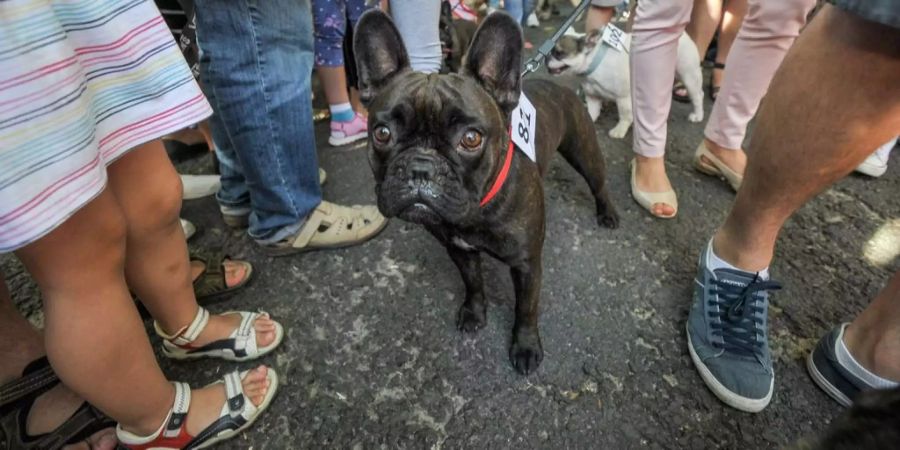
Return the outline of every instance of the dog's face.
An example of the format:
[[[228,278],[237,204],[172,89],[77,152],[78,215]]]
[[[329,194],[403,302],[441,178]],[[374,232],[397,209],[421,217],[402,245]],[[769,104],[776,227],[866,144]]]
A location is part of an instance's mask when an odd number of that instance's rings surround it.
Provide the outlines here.
[[[578,71],[586,70],[590,62],[590,56],[600,39],[601,33],[597,30],[595,30],[586,35],[577,35],[567,34],[561,37],[550,53],[547,60],[547,68],[549,73],[553,75],[561,75],[566,73],[571,70]]]
[[[505,153],[508,117],[519,99],[522,38],[518,25],[506,14],[494,14],[487,18],[476,33],[460,74],[439,75],[418,73],[411,70],[403,42],[390,18],[379,10],[364,13],[358,24],[354,42],[361,98],[369,110],[369,160],[375,176],[379,210],[385,215],[423,224],[463,226],[473,224],[479,216],[479,202],[489,188]]]

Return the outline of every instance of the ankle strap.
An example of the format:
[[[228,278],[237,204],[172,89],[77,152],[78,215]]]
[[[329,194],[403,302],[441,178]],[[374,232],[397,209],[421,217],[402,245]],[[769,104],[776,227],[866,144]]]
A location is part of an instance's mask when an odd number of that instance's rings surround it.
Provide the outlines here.
[[[180,443],[179,448],[186,444],[190,443],[191,437],[187,434],[185,426],[187,414],[191,403],[191,391],[187,383],[173,382],[175,389],[175,395],[173,407],[156,432],[148,436],[140,436],[124,430],[119,424],[116,428],[116,435],[123,447],[127,449],[148,449],[158,447],[152,444],[164,439],[168,444],[175,442]]]
[[[166,334],[159,325],[158,322],[154,321],[154,327],[157,334],[161,337],[179,346],[185,346],[190,344],[196,340],[199,335],[205,328],[209,319],[209,313],[204,307],[200,306],[194,319],[188,326],[182,328],[172,335]]]

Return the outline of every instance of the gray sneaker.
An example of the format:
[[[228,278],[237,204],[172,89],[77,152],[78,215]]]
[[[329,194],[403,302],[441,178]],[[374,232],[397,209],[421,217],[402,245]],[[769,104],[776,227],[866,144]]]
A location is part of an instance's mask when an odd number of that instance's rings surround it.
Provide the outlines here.
[[[719,269],[712,271],[708,269],[709,245],[701,255],[695,284],[694,301],[687,321],[687,338],[690,355],[703,380],[716,396],[725,403],[737,409],[748,412],[758,412],[765,408],[771,400],[774,383],[774,374],[767,337],[767,321],[768,291],[782,288],[778,282],[761,280],[758,274],[728,269]]]

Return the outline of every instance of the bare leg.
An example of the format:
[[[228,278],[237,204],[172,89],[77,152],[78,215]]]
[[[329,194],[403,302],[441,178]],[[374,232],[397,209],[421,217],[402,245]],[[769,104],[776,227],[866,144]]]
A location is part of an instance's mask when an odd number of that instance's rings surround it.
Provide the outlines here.
[[[346,74],[343,66],[331,67],[316,66],[316,69],[319,74],[322,81],[328,103],[332,105],[348,103],[350,99],[347,88]]]
[[[701,62],[705,57],[709,46],[722,18],[722,14],[723,0],[695,0],[694,2],[690,21],[686,27],[686,31],[697,47]]]
[[[45,355],[42,336],[14,307],[7,285],[0,273],[0,361],[5,362],[0,367],[0,384],[12,381],[18,378],[29,363]],[[82,405],[84,401],[62,383],[36,398],[29,414],[26,425],[26,432],[30,437],[51,432],[65,422]],[[81,444],[66,446],[63,450],[114,450],[116,443],[114,428],[98,431]]]
[[[178,219],[181,202],[181,187],[179,178],[159,141],[154,141],[132,151],[109,167],[109,185],[127,221],[127,244],[128,252],[125,262],[125,273],[129,285],[166,332],[172,334],[191,323],[198,309],[192,286],[192,279],[186,243]],[[209,323],[196,342],[198,346],[227,336],[239,325],[240,317],[236,315],[222,316],[212,315]],[[259,346],[266,346],[275,338],[274,323],[270,320],[261,318],[255,322]]]
[[[145,211],[145,216],[164,223],[176,223],[177,209],[168,210],[160,199],[171,196],[178,199],[177,189],[168,188],[158,192],[159,187],[150,181],[156,176],[162,176],[178,189],[177,178],[158,140],[133,150],[115,163],[117,175],[110,167],[110,184],[137,165],[147,178],[132,177],[135,185],[115,195],[112,185],[48,235],[16,252],[40,287],[44,298],[46,351],[54,369],[66,385],[119,422],[124,429],[140,435],[149,435],[156,431],[167,415],[174,399],[174,390],[159,369],[125,282],[127,259],[125,250],[140,249],[143,244],[131,234],[140,231],[152,235],[162,250],[156,254],[148,252],[143,255],[145,260],[156,258],[156,275],[149,269],[146,277],[168,284],[177,285],[189,280],[185,254],[166,257],[165,251],[174,248],[164,239],[183,241],[183,236],[172,231],[151,229],[147,221],[131,224],[119,200],[125,197],[130,203],[129,208],[143,207],[145,202],[159,209]],[[197,434],[217,416],[225,399],[223,386],[219,385],[193,391],[192,405],[186,421],[189,433]],[[244,391],[256,405],[260,403],[268,388],[265,367],[259,367],[243,380]],[[159,296],[148,286],[139,282],[137,289],[158,302]],[[168,171],[161,171],[165,166],[153,164],[152,158],[162,158],[168,165]],[[130,191],[143,193],[144,199],[131,198]],[[170,278],[159,278],[158,272],[169,272]],[[176,256],[185,261],[180,265],[173,260]],[[127,269],[134,275],[134,265]],[[160,304],[152,302],[158,311]]]
[[[159,369],[124,279],[126,221],[112,193],[108,189],[48,235],[16,252],[40,287],[44,299],[46,353],[55,371],[67,386],[128,428],[146,433],[154,431],[165,418],[174,398],[174,390]]]
[[[748,7],[747,0],[727,0],[724,5],[725,10],[719,25],[719,35],[715,62],[721,64],[725,64],[728,54],[741,26]],[[721,85],[723,73],[723,69],[713,69],[712,74],[712,86],[717,87]],[[704,56],[706,50],[700,57]]]
[[[588,33],[591,31],[605,27],[612,19],[615,13],[615,8],[609,7],[604,7],[590,6],[587,14],[585,26],[585,32]]]
[[[851,171],[877,147],[900,132],[900,85],[896,81],[896,74],[900,72],[900,32],[827,6],[799,38],[776,73],[761,111],[749,154],[750,158],[745,179],[726,222],[715,236],[714,247],[717,255],[734,265],[748,271],[757,271],[767,267],[772,257],[777,236],[785,220],[808,200]],[[817,82],[811,84],[806,76],[814,68]],[[846,80],[855,80],[851,89],[847,88]]]
[[[891,380],[900,381],[900,271],[898,271],[872,303],[855,319],[845,331],[844,340],[850,352],[860,364],[880,377]]]

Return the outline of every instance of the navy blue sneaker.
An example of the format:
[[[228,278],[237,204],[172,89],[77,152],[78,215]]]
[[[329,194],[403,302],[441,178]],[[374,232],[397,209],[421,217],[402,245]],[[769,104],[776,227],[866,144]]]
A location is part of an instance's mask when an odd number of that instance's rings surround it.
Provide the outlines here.
[[[846,407],[850,407],[853,401],[862,391],[876,389],[866,381],[854,375],[843,366],[837,356],[837,344],[842,341],[845,329],[848,324],[841,324],[834,328],[820,340],[807,359],[807,369],[812,379],[819,387],[840,404]]]
[[[780,283],[760,279],[758,274],[728,269],[718,269],[712,272],[708,267],[709,245],[701,255],[695,284],[694,301],[687,321],[687,338],[690,355],[703,380],[716,396],[725,403],[737,409],[748,412],[759,412],[769,404],[773,392],[774,374],[767,336],[768,291],[781,289]]]

